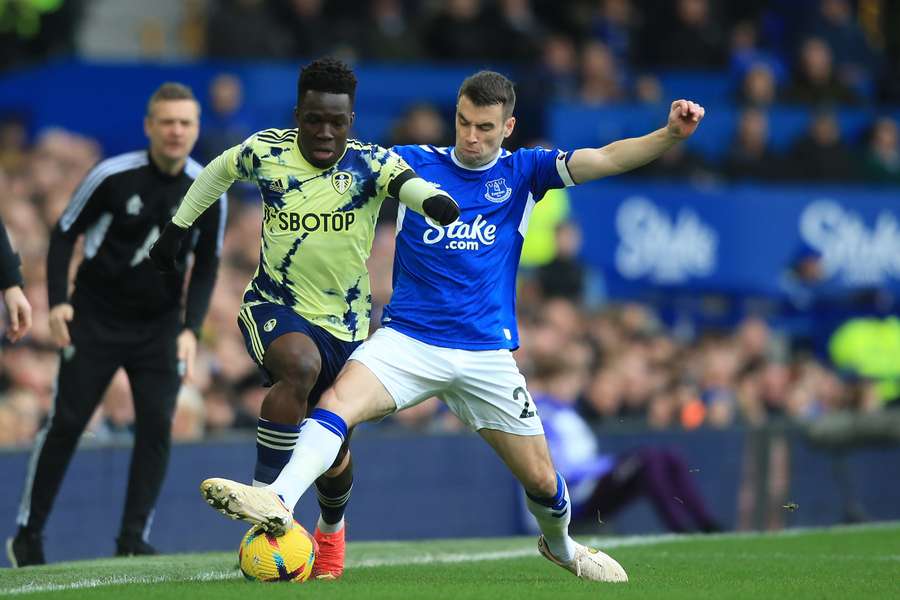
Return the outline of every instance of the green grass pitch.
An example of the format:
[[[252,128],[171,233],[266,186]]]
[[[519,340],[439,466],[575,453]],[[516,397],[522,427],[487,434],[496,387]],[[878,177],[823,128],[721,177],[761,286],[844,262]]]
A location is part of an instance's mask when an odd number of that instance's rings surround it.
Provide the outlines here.
[[[900,522],[861,526],[789,531],[776,534],[730,534],[707,536],[655,536],[590,539],[621,562],[631,578],[628,584],[599,584],[583,582],[537,555],[534,538],[475,539],[410,542],[362,542],[349,544],[346,576],[336,582],[310,582],[303,584],[262,584],[245,582],[236,567],[236,553],[191,554],[64,563],[18,570],[0,569],[0,597],[127,600],[161,598],[235,600],[292,598],[425,599],[488,599],[492,600],[657,598],[666,600],[703,598],[802,599],[900,599]]]

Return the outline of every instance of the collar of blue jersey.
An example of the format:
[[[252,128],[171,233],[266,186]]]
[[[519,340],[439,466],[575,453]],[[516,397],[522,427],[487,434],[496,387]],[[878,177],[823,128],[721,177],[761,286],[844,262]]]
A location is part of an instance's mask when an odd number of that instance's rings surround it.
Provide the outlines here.
[[[451,146],[449,149],[450,156],[455,165],[463,169],[471,171],[484,171],[489,169],[495,165],[500,156],[504,154],[504,149],[501,147],[498,151],[496,156],[489,162],[481,166],[473,168],[462,164],[455,155],[455,146]]]

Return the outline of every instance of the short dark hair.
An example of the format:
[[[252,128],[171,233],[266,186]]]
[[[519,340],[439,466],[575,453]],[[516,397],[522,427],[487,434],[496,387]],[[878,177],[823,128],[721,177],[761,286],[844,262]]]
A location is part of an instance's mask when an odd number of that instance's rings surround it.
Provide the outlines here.
[[[475,73],[464,80],[459,89],[458,99],[465,96],[477,106],[488,106],[496,104],[502,104],[504,116],[508,118],[513,112],[516,100],[513,82],[500,73],[485,70]]]
[[[354,100],[357,80],[351,68],[345,62],[331,58],[322,58],[312,62],[302,69],[298,80],[297,97],[297,103],[300,104],[305,93],[312,90],[320,92],[339,94],[348,94],[352,105]]]
[[[177,82],[165,82],[157,88],[148,100],[147,111],[148,117],[152,112],[152,108],[154,104],[161,101],[184,100],[191,100],[197,103],[199,113],[199,104],[190,87]]]

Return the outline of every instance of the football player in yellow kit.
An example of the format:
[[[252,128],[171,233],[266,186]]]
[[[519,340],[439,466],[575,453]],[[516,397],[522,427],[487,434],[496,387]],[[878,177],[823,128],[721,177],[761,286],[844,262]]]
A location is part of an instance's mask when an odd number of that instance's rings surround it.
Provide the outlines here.
[[[313,410],[321,393],[331,385],[344,362],[368,334],[371,300],[366,261],[371,249],[376,221],[382,201],[389,196],[444,226],[457,219],[460,209],[451,197],[417,176],[401,157],[386,148],[346,138],[354,120],[353,106],[356,82],[353,72],[339,60],[322,59],[305,66],[299,77],[295,129],[268,129],[255,134],[241,144],[227,150],[204,168],[151,252],[151,257],[161,270],[173,268],[173,258],[193,222],[236,180],[256,182],[260,190],[264,211],[259,267],[245,291],[238,320],[248,351],[272,384],[262,406],[258,422],[255,485],[271,484],[288,461],[299,432],[299,423]],[[344,512],[352,486],[352,461],[346,443],[331,468],[316,483],[321,513],[314,535],[320,547],[313,574],[320,578],[339,578],[344,564]]]

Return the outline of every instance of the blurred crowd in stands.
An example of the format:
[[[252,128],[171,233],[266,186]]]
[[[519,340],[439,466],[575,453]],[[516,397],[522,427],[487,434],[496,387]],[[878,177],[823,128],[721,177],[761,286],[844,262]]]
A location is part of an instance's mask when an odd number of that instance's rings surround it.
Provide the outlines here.
[[[882,404],[873,384],[862,379],[841,377],[813,352],[795,350],[794,344],[760,318],[749,316],[732,329],[687,333],[665,325],[648,304],[607,302],[594,291],[596,275],[578,260],[580,228],[568,220],[564,190],[550,193],[535,212],[524,257],[519,296],[522,345],[516,356],[534,391],[575,403],[590,422],[603,425],[693,429],[702,426],[756,425],[780,417],[804,422],[838,410],[874,411]],[[45,265],[48,234],[84,174],[101,155],[95,142],[62,130],[45,131],[32,145],[10,125],[0,138],[0,194],[4,199],[0,212],[23,259],[27,294],[36,310],[33,333],[18,345],[6,345],[0,356],[0,446],[28,444],[51,408],[57,355],[48,335]],[[265,391],[235,323],[242,292],[258,263],[260,203],[238,189],[232,199],[223,260],[204,333],[197,374],[180,396],[174,427],[177,439],[192,440],[238,428],[255,429],[258,408]],[[126,378],[120,374],[114,381],[88,430],[99,441],[128,438],[134,416]],[[390,296],[394,227],[387,207],[375,239],[370,265],[375,321]],[[460,424],[434,400],[400,414],[391,422],[419,430],[455,430]],[[419,115],[398,123],[397,136],[417,135]]]
[[[570,102],[585,106],[654,105],[671,99],[660,75],[671,72],[722,73],[729,81],[728,97],[703,100],[729,103],[740,111],[732,140],[712,157],[679,147],[637,174],[705,180],[719,176],[737,179],[900,182],[900,156],[896,107],[900,104],[900,4],[883,0],[814,0],[726,2],[703,0],[452,0],[421,2],[398,0],[268,0],[194,0],[160,4],[155,10],[134,18],[134,39],[140,41],[137,58],[295,61],[328,53],[353,61],[491,66],[513,73],[518,85],[520,125],[514,142],[524,143],[549,136],[543,112],[549,102]],[[129,2],[63,0],[35,3],[35,14],[25,15],[27,3],[0,16],[11,23],[0,29],[0,69],[62,55],[97,56],[85,39],[98,33],[88,27],[113,11],[124,21]],[[200,153],[206,158],[248,131],[240,129],[240,115],[227,102],[240,102],[240,81],[221,81],[222,110],[204,114],[204,128],[228,128],[223,137],[209,136]],[[793,106],[815,112],[806,131],[785,148],[773,149],[774,110]],[[850,131],[838,119],[842,107],[868,111],[867,127]],[[15,35],[29,23],[31,33]]]
[[[756,107],[774,102],[851,104],[900,101],[900,7],[886,0],[749,0],[741,2],[698,0],[434,0],[419,2],[401,0],[191,0],[183,2],[165,2],[150,11],[141,6],[134,33],[142,57],[291,60],[335,53],[349,60],[404,62],[526,63],[547,95],[596,103],[652,99],[659,91],[651,75],[661,69],[726,70],[735,78],[736,100]],[[120,19],[128,18],[127,2],[103,0],[20,1],[1,15],[5,23],[0,41],[6,65],[40,61],[49,56],[95,52],[82,34],[115,4]]]
[[[704,0],[608,0],[557,2],[538,0],[449,0],[442,2],[319,0],[213,0],[181,3],[186,15],[179,25],[184,58],[292,60],[329,53],[358,60],[527,64],[530,75],[518,81],[524,102],[559,100],[595,104],[660,102],[662,91],[656,73],[662,69],[719,70],[734,80],[734,104],[743,108],[733,140],[719,164],[711,164],[680,146],[634,176],[782,179],[832,179],[900,183],[900,144],[897,121],[874,113],[868,133],[860,140],[843,140],[833,112],[839,106],[900,105],[900,10],[896,3],[876,0],[822,0],[719,2]],[[533,391],[571,403],[593,424],[686,429],[760,424],[774,420],[805,422],[843,411],[872,414],[890,399],[870,380],[837,371],[822,355],[803,349],[760,317],[749,314],[732,328],[687,333],[666,325],[649,304],[606,302],[591,291],[595,276],[577,260],[579,226],[566,220],[564,191],[538,208],[526,253],[519,294],[522,347],[516,355]],[[97,142],[61,129],[43,131],[30,140],[24,120],[12,114],[0,122],[0,212],[23,259],[26,291],[35,311],[33,333],[21,344],[4,346],[0,359],[0,446],[28,445],[51,409],[57,354],[48,334],[45,266],[48,235],[82,177],[103,155]],[[223,260],[203,337],[195,379],[182,389],[174,424],[175,439],[193,440],[241,428],[253,430],[265,389],[235,324],[241,295],[258,262],[260,210],[254,189],[238,186],[233,191]],[[7,67],[75,51],[78,22],[90,9],[89,2],[60,2],[58,11],[36,16],[40,24],[31,37],[0,35]],[[195,157],[206,161],[251,133],[241,119],[242,84],[226,73],[212,82]],[[89,427],[88,435],[103,442],[129,438],[134,416],[126,378],[119,373]],[[452,143],[452,123],[435,107],[425,104],[408,109],[384,143]],[[768,144],[767,109],[775,103],[799,103],[816,109],[807,134],[795,142],[785,157],[775,156]],[[390,296],[393,238],[390,207],[386,206],[370,260],[375,319]],[[428,401],[387,422],[419,430],[454,430],[461,426],[437,401]],[[147,36],[147,56],[153,57],[153,36]]]

